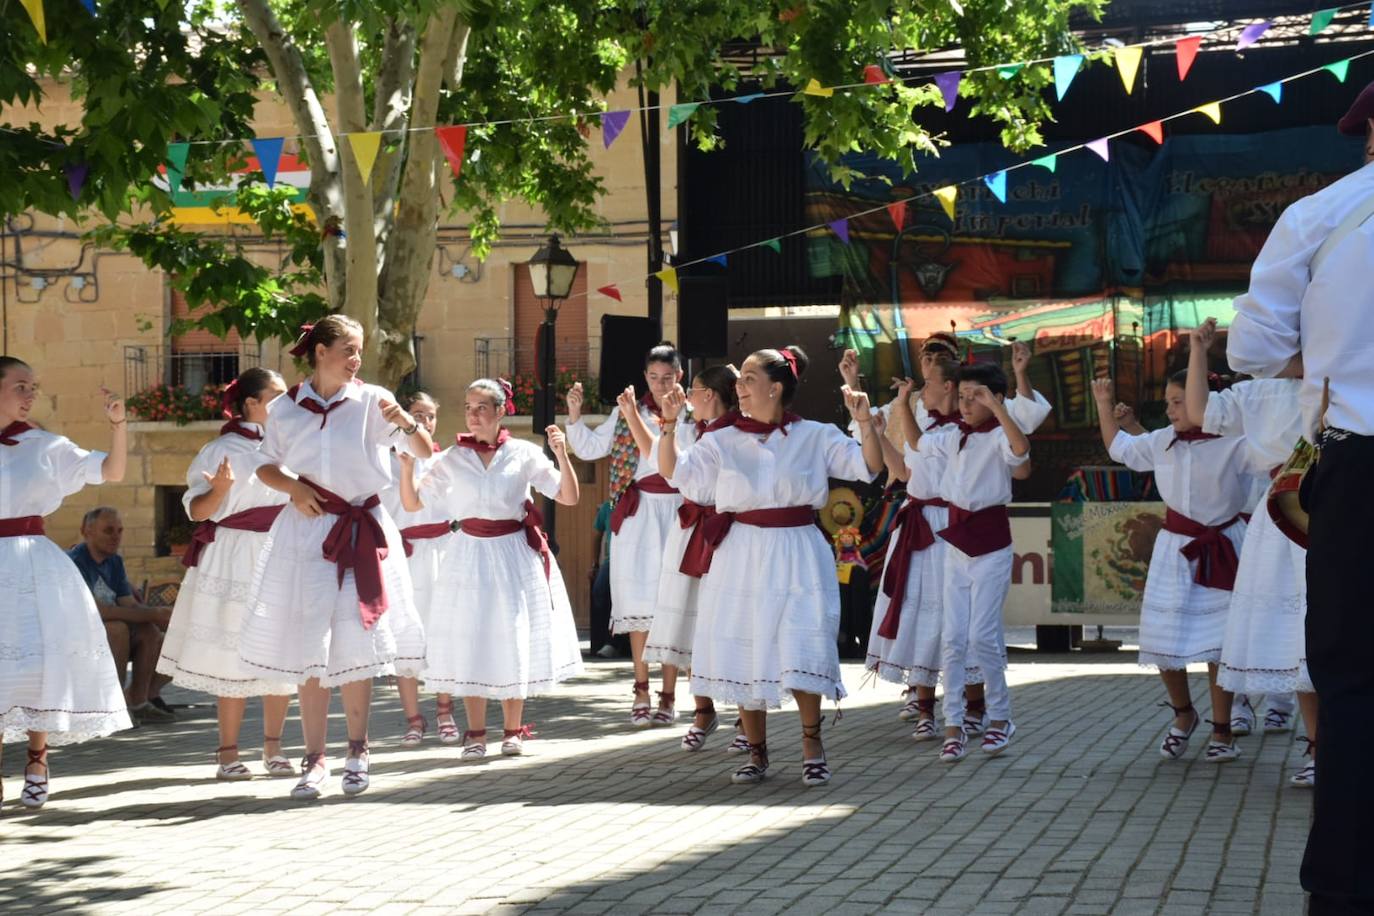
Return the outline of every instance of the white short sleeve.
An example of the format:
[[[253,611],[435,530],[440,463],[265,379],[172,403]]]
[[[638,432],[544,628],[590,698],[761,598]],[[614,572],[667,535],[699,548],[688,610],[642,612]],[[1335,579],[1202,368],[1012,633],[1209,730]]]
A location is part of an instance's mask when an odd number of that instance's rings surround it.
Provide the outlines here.
[[[676,459],[674,474],[669,482],[672,486],[700,491],[713,491],[719,474],[722,456],[718,444],[718,437],[726,432],[722,431],[701,438],[690,447],[680,451]]]
[[[827,475],[836,479],[868,482],[872,481],[876,475],[868,469],[860,442],[846,435],[836,427],[830,424],[824,424],[822,433]]]
[[[561,488],[561,473],[557,465],[541,450],[536,447],[532,447],[526,450],[525,466],[529,485],[537,492],[550,499],[555,499]]]
[[[1108,451],[1112,459],[1138,472],[1152,471],[1155,467],[1154,438],[1158,432],[1139,435],[1131,435],[1119,429]],[[1170,432],[1167,428],[1164,432]]]
[[[104,483],[102,464],[106,456],[105,452],[85,450],[66,438],[61,438],[53,447],[53,470],[64,497],[80,491],[84,486]]]

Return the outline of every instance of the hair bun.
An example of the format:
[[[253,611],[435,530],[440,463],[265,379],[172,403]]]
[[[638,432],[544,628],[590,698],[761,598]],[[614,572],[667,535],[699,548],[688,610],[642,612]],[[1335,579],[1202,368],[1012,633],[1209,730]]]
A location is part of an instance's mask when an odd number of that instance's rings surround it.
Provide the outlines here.
[[[782,349],[791,354],[795,361],[795,370],[798,380],[805,373],[809,365],[809,358],[803,349],[798,345],[788,345]]]

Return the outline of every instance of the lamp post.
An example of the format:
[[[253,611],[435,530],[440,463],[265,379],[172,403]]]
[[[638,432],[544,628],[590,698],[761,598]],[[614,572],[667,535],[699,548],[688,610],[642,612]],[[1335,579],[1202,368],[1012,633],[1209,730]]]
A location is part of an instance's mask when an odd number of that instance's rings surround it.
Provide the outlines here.
[[[558,234],[553,234],[529,260],[528,266],[535,296],[541,300],[544,318],[539,328],[536,351],[539,368],[540,394],[534,413],[534,428],[539,431],[556,422],[556,381],[555,328],[560,305],[570,294],[580,263],[562,246]],[[545,498],[544,512],[546,532],[551,545],[556,549],[555,530],[556,501]]]

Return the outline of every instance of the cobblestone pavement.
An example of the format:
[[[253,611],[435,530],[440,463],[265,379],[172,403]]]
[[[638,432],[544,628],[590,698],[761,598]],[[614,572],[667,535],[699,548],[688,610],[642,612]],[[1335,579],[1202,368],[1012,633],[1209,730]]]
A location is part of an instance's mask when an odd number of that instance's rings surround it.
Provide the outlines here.
[[[845,665],[851,696],[825,738],[836,779],[824,789],[802,787],[796,709],[769,717],[774,767],[761,787],[732,787],[725,727],[696,755],[678,749],[682,727],[633,733],[628,725],[630,670],[626,661],[589,664],[587,675],[529,706],[539,734],[526,756],[465,764],[430,736],[419,749],[403,750],[395,743],[403,724],[394,689],[379,686],[374,700],[372,789],[351,801],[336,790],[315,805],[289,801],[290,780],[213,781],[214,718],[211,699],[169,688],[183,720],[52,753],[54,795],[45,810],[31,815],[18,805],[22,748],[11,744],[4,755],[6,800],[0,818],[0,912],[277,913],[790,913],[1072,914],[1302,913],[1304,902],[1296,877],[1309,817],[1310,794],[1285,784],[1300,759],[1291,734],[1248,737],[1240,761],[1221,766],[1204,763],[1200,730],[1183,762],[1164,762],[1155,749],[1165,722],[1157,676],[1136,667],[1131,652],[1109,657],[1015,654],[1010,674],[1019,732],[1005,756],[940,764],[935,743],[914,744],[896,714],[901,698],[893,685],[863,684],[858,665]],[[242,742],[247,760],[262,731],[252,706]],[[342,717],[335,699],[330,749],[342,755]],[[293,709],[287,745],[300,751]],[[1194,696],[1206,696],[1201,673],[1194,675]]]

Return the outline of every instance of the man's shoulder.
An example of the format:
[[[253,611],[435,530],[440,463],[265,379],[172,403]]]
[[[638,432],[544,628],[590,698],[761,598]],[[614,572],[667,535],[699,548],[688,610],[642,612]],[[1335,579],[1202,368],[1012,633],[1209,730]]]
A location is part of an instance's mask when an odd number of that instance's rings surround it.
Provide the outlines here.
[[[84,543],[79,543],[65,551],[71,559],[79,564],[85,564],[94,565],[94,561]]]

